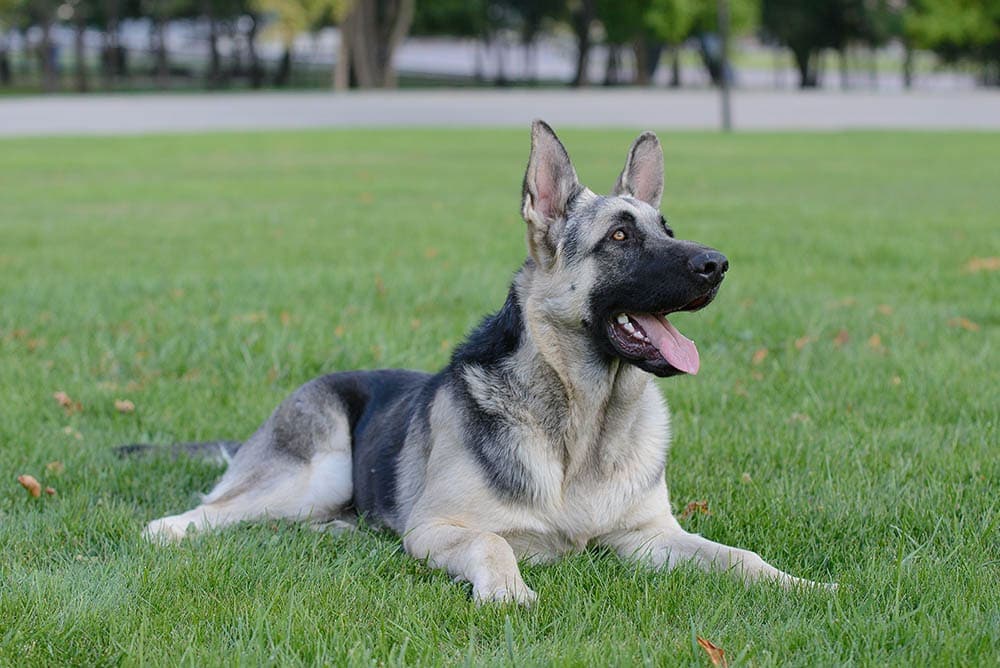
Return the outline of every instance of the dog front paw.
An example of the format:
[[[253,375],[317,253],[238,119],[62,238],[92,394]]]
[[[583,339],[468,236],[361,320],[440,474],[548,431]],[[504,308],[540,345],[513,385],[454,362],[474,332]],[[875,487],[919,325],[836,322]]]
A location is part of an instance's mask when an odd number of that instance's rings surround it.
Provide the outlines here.
[[[528,607],[537,600],[537,593],[530,589],[519,577],[515,581],[500,580],[492,577],[489,582],[483,585],[473,585],[473,598],[477,605],[498,603],[503,604],[514,603]]]

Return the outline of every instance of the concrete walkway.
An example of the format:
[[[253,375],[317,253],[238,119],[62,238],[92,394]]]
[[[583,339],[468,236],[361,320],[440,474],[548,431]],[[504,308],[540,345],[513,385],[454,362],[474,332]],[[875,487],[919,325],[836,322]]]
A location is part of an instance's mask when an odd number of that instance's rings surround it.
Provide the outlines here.
[[[326,92],[104,95],[35,97],[0,99],[0,136],[97,135],[297,128],[401,126],[449,127],[460,126],[523,126],[538,116],[557,126],[608,126],[689,129],[717,129],[720,115],[718,94],[712,91],[675,91],[656,89],[519,90],[419,90],[337,93]],[[754,130],[791,129],[895,128],[904,129],[1000,129],[1000,91],[886,93],[780,92],[735,92],[733,102],[735,127]]]

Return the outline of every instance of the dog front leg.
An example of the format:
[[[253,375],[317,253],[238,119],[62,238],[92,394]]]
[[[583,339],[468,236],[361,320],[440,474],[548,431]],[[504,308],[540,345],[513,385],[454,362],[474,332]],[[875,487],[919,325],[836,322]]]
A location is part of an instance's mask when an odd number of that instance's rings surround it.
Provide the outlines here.
[[[507,541],[495,533],[471,529],[444,522],[431,522],[413,527],[404,538],[404,546],[408,553],[418,559],[426,559],[431,567],[444,569],[454,577],[470,582],[473,587],[473,598],[479,604],[486,602],[514,602],[524,605],[530,604],[537,598],[537,594],[526,586],[520,574],[513,550]]]
[[[666,515],[629,529],[610,534],[601,541],[610,546],[623,558],[640,562],[655,568],[673,568],[687,561],[709,571],[732,571],[746,582],[760,580],[772,580],[787,588],[798,586],[818,586],[834,589],[836,585],[819,583],[795,577],[769,564],[754,552],[721,544],[684,530],[671,514]]]

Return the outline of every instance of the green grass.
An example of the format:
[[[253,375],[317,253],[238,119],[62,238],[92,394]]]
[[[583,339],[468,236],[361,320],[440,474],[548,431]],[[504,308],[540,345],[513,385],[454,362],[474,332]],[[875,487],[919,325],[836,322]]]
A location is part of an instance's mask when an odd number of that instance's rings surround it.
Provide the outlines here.
[[[528,141],[526,131],[418,131],[392,130],[93,139],[10,140],[0,147],[0,665],[138,665],[434,663],[710,665],[693,638],[703,636],[724,648],[733,665],[986,665],[1000,656],[1000,431],[998,425],[1000,271],[968,271],[968,260],[1000,255],[1000,134],[662,135],[667,153],[666,213],[680,235],[719,247],[733,266],[715,305],[676,323],[701,346],[702,373],[661,382],[674,413],[675,439],[667,472],[675,508],[706,499],[712,512],[685,520],[688,529],[753,550],[795,575],[842,582],[839,593],[791,592],[693,571],[645,572],[598,552],[523,571],[541,599],[533,609],[475,608],[466,589],[402,554],[396,537],[372,532],[334,538],[282,522],[241,527],[161,550],[139,540],[144,521],[190,507],[220,472],[203,462],[114,459],[113,444],[247,436],[291,389],[322,372],[361,367],[439,368],[470,325],[500,302],[524,252],[518,197]],[[634,133],[567,131],[563,135],[583,180],[602,191],[612,184]],[[14,480],[31,473],[58,493],[32,500]],[[66,391],[84,409],[68,416],[51,396]],[[115,399],[133,400],[135,413],[117,413]],[[61,475],[44,469],[51,460],[65,464]]]

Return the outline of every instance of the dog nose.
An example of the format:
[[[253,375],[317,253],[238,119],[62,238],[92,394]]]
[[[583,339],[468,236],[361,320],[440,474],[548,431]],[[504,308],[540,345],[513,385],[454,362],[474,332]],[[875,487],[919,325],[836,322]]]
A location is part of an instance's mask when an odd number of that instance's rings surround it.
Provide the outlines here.
[[[707,281],[713,283],[717,283],[721,281],[729,266],[727,258],[722,254],[716,251],[704,251],[692,257],[689,261],[689,267],[691,271],[702,277]]]

